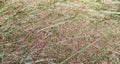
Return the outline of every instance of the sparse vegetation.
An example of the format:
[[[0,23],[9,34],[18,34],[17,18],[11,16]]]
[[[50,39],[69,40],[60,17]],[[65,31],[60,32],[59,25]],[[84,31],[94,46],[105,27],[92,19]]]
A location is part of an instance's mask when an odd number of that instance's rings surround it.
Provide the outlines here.
[[[0,0],[0,64],[120,64],[120,1],[118,0]]]

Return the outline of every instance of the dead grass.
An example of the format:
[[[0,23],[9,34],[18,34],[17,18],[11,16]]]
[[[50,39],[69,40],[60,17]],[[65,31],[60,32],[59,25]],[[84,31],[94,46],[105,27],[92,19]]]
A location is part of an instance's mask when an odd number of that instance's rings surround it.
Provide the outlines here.
[[[88,2],[87,0],[83,1],[73,0],[68,1],[66,0],[63,1],[59,0],[50,0],[46,1],[42,0],[13,0],[9,0],[5,1],[0,1],[0,64],[2,59],[2,64],[54,64],[119,64],[120,62],[120,32],[120,9],[118,4],[113,4],[114,1],[106,2],[94,2],[96,1]]]

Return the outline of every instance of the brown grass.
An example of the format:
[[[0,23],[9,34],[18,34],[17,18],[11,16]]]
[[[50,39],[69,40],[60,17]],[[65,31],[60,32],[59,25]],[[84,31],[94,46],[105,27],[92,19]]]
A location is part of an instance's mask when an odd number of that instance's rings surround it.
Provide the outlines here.
[[[90,2],[85,2],[88,0],[82,1],[72,0],[68,1],[54,0],[24,0],[9,0],[5,1],[0,1],[0,63],[2,58],[2,64],[28,64],[26,63],[35,64],[119,64],[120,62],[120,42],[120,24],[120,17],[119,8],[118,4],[113,4],[114,1],[107,2],[94,2],[96,1]]]

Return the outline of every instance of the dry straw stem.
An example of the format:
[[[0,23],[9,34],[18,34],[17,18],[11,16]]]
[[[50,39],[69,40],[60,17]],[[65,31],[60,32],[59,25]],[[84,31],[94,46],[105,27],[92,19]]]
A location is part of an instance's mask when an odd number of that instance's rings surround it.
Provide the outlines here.
[[[74,57],[78,54],[89,48],[91,46],[92,46],[99,41],[101,41],[99,40],[103,37],[102,36],[96,40],[92,43],[86,46],[85,48],[81,49],[80,49],[76,52],[61,62],[60,64],[64,64],[69,60]]]
[[[74,22],[69,20],[72,20],[70,19],[76,18],[78,14],[75,14],[75,15],[65,19],[64,22],[61,22],[47,27],[43,28],[36,32],[39,33],[41,31],[43,31],[47,29],[51,29],[50,28],[58,26],[64,24],[68,22]]]

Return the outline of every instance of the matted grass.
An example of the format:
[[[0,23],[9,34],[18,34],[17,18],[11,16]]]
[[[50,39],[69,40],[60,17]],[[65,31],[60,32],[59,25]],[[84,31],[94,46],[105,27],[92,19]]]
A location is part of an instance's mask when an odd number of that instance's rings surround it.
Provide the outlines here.
[[[103,0],[105,1],[83,0],[79,1],[79,0],[30,0],[3,0],[1,1],[0,2],[0,63],[5,64],[119,64],[120,62],[120,12],[119,1],[113,1]]]

